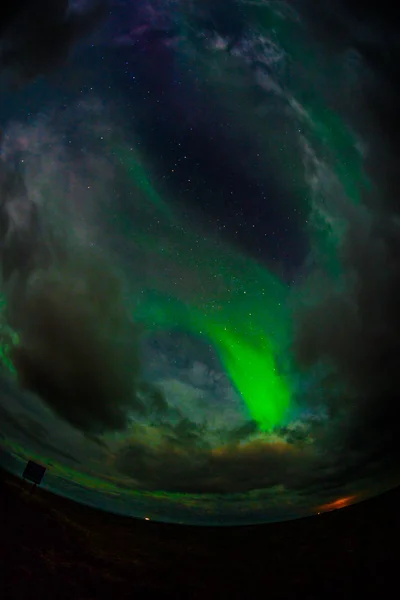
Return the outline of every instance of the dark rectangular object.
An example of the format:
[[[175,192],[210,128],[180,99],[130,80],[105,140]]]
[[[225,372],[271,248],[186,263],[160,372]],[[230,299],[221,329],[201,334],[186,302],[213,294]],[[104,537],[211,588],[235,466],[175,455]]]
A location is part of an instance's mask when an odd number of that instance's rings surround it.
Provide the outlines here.
[[[46,469],[45,467],[33,461],[29,460],[27,464],[23,473],[23,478],[24,478],[36,484],[40,484],[42,480],[45,473]]]

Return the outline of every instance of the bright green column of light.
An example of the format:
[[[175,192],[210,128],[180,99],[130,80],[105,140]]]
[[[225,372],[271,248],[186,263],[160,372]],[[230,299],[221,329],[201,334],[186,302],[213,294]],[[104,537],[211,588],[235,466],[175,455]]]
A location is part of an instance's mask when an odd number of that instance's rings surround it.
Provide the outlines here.
[[[246,340],[236,335],[234,331],[227,328],[222,329],[211,324],[209,328],[211,336],[223,363],[237,389],[246,403],[252,417],[262,430],[271,430],[275,426],[281,423],[290,405],[291,393],[289,385],[277,371],[273,352],[267,339],[261,335],[257,345],[253,345]]]
[[[248,408],[250,414],[262,430],[270,430],[282,422],[289,407],[292,394],[288,380],[278,371],[272,342],[262,327],[266,325],[263,316],[267,311],[268,300],[256,313],[257,317],[251,321],[242,310],[242,306],[233,306],[229,303],[219,311],[217,319],[209,306],[204,306],[202,310],[193,306],[190,307],[176,299],[152,292],[148,292],[135,313],[136,318],[143,323],[151,330],[167,330],[173,327],[181,328],[197,336],[203,336],[212,343],[233,384]],[[285,329],[288,323],[276,322],[276,328]],[[256,331],[257,321],[260,329]]]

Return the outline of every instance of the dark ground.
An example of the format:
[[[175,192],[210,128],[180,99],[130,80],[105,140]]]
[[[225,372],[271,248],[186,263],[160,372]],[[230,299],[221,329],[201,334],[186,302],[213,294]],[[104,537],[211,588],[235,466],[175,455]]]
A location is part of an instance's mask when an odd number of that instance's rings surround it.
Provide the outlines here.
[[[4,591],[0,594],[2,599],[41,598],[85,600],[102,598],[245,598],[256,595],[267,598],[362,598],[365,594],[369,597],[396,597],[398,575],[400,522],[399,515],[400,489],[349,508],[306,519],[263,526],[234,528],[203,528],[167,525],[135,520],[104,513],[51,494],[39,488],[31,496],[29,485],[1,471],[1,532],[2,542],[0,576],[3,580]]]

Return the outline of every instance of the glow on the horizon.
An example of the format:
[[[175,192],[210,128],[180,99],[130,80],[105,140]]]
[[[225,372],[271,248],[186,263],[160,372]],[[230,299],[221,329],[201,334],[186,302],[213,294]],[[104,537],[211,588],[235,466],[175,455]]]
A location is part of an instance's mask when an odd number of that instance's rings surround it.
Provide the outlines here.
[[[321,505],[317,508],[318,514],[321,512],[327,512],[344,508],[353,504],[357,499],[357,495],[350,495],[352,496],[342,497],[328,503]]]

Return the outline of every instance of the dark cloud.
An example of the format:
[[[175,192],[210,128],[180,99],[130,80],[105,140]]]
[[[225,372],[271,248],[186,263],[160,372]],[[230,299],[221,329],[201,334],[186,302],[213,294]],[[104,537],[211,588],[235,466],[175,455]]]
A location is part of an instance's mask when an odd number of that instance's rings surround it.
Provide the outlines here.
[[[20,337],[20,343],[12,349],[11,358],[17,370],[21,386],[35,392],[60,416],[82,431],[100,432],[106,429],[122,429],[126,424],[129,405],[141,405],[136,396],[136,383],[139,378],[140,365],[134,328],[127,314],[123,314],[119,281],[98,257],[88,257],[86,250],[85,256],[75,256],[76,264],[58,265],[59,272],[53,270],[36,276],[36,281],[22,292],[20,284],[16,292],[11,292],[12,315],[11,320],[14,329]],[[14,293],[19,294],[18,303],[12,299]]]
[[[108,0],[91,0],[71,7],[69,0],[39,0],[7,2],[5,6],[0,9],[0,67],[11,71],[15,83],[23,83],[34,79],[38,76],[55,70],[65,62],[74,44],[81,38],[91,33],[107,13]]]
[[[242,444],[234,443],[215,448],[208,445],[203,434],[188,422],[179,424],[176,428],[136,431],[133,437],[119,449],[114,459],[115,468],[121,473],[132,477],[137,485],[145,489],[184,493],[207,494],[215,493],[220,494],[242,493],[281,485],[293,487],[303,479],[315,459],[306,446],[302,448],[291,446],[283,441],[274,443],[263,440],[248,441]]]
[[[367,489],[374,480],[386,481],[395,474],[388,466],[380,451],[366,453],[365,447],[352,446],[346,436],[346,425],[341,420],[336,423],[309,421],[271,435],[251,434],[251,423],[243,427],[243,438],[239,440],[221,435],[221,442],[219,446],[208,441],[207,431],[184,419],[177,426],[137,427],[132,430],[129,440],[125,440],[111,453],[113,465],[117,472],[132,479],[132,487],[155,491],[159,490],[180,493],[233,495],[253,493],[258,499],[278,488],[285,493],[285,503],[291,496],[296,503],[300,496],[312,504],[323,503],[327,499]]]
[[[396,472],[400,461],[397,439],[400,413],[398,398],[398,376],[400,364],[400,207],[399,203],[400,189],[398,174],[400,139],[400,124],[398,108],[400,96],[400,79],[397,68],[400,57],[400,46],[391,6],[386,12],[383,5],[359,8],[355,3],[347,3],[341,11],[339,2],[312,3],[299,0],[295,5],[315,30],[319,30],[326,52],[340,52],[349,47],[359,52],[363,65],[356,104],[359,114],[351,122],[366,145],[365,168],[372,181],[372,189],[364,194],[361,206],[345,208],[340,217],[345,228],[339,247],[342,276],[339,284],[325,279],[316,289],[309,287],[308,306],[299,307],[296,316],[295,356],[306,369],[322,363],[329,374],[326,384],[329,392],[323,399],[328,407],[332,421],[329,432],[325,432],[320,446],[331,452],[338,464],[342,461],[346,466],[339,470],[341,479],[354,477],[363,470],[371,473]]]
[[[18,335],[18,342],[8,339],[9,357],[16,369],[19,383],[23,388],[35,393],[59,416],[81,431],[94,435],[124,429],[128,424],[131,412],[142,415],[159,413],[166,409],[165,399],[154,386],[141,381],[141,362],[139,356],[139,330],[133,322],[126,301],[126,280],[103,251],[97,250],[90,236],[84,239],[76,236],[76,228],[82,226],[85,205],[91,201],[81,190],[88,188],[74,162],[58,156],[59,148],[49,142],[48,128],[39,123],[30,130],[25,130],[22,137],[28,140],[28,149],[22,153],[25,170],[18,170],[12,157],[16,154],[5,149],[3,162],[0,166],[0,208],[2,285],[7,307],[3,329],[9,329]],[[69,211],[62,209],[62,193],[57,199],[58,217],[43,203],[41,182],[29,176],[32,160],[36,168],[36,152],[46,165],[46,145],[51,154],[55,175],[37,168],[32,170],[55,190],[66,184],[63,174],[74,172],[73,198],[68,192],[65,201]],[[96,181],[98,172],[104,174],[102,158],[89,153],[85,158],[79,157],[79,166]],[[72,220],[71,205],[78,207],[77,220]],[[94,183],[96,199],[101,197]],[[105,187],[104,177],[100,180]]]

